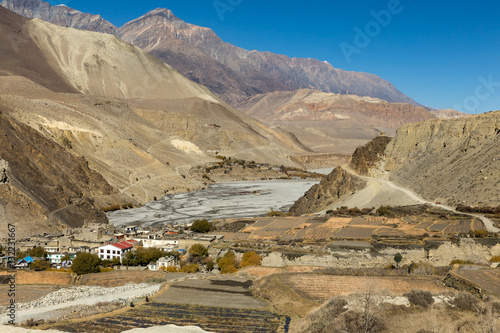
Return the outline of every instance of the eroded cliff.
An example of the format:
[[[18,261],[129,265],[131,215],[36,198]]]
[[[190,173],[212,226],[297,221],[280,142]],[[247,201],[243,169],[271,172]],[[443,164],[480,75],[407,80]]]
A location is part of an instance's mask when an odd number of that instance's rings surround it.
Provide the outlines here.
[[[366,185],[364,181],[358,177],[350,174],[340,167],[337,167],[325,178],[319,184],[315,185],[305,193],[305,195],[295,202],[293,206],[290,209],[290,214],[299,215],[318,212],[339,200],[352,194],[361,189]]]
[[[471,205],[498,205],[500,198],[500,111],[451,120],[432,120],[404,126],[399,129],[395,137],[389,144],[385,152],[386,156],[386,168],[390,173],[391,180],[413,190],[428,200],[434,200],[453,205],[459,203],[463,203]]]

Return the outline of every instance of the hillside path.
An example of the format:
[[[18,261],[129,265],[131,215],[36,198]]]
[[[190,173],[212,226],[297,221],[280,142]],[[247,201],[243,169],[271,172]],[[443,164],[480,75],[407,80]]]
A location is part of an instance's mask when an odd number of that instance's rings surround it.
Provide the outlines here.
[[[373,182],[377,182],[388,187],[402,192],[412,199],[419,203],[423,204],[427,204],[432,206],[441,208],[448,211],[458,214],[462,214],[476,218],[482,222],[488,232],[499,233],[500,229],[494,226],[494,223],[488,218],[482,215],[478,214],[466,213],[458,211],[452,207],[442,204],[438,204],[434,202],[426,200],[416,193],[411,190],[395,184],[387,178],[389,174],[385,171],[381,171],[381,178],[377,178],[365,176],[358,175],[353,169],[348,166],[343,166],[343,169],[351,174],[368,181],[368,183]]]

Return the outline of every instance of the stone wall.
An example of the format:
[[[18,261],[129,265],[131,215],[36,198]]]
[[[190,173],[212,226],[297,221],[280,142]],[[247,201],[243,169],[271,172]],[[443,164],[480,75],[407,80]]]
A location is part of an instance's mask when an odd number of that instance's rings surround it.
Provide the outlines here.
[[[461,239],[458,244],[450,241],[444,241],[439,245],[434,248],[429,249],[424,247],[417,249],[401,249],[394,247],[389,247],[375,251],[365,250],[357,251],[353,250],[347,251],[334,251],[329,255],[287,255],[280,252],[274,252],[262,256],[262,266],[269,267],[302,266],[334,267],[347,268],[383,268],[390,264],[394,263],[393,259],[395,254],[399,252],[404,257],[400,265],[408,265],[414,262],[428,262],[435,266],[445,266],[449,265],[451,261],[456,259],[475,262],[474,263],[488,264],[491,257],[500,255],[500,240],[493,240],[494,245],[484,245],[477,241],[472,239]]]

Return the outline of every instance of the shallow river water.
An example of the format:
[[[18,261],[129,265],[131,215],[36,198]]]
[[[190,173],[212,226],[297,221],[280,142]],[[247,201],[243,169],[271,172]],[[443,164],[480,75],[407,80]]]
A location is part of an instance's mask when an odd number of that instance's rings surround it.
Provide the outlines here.
[[[142,208],[112,212],[107,215],[110,222],[116,226],[136,226],[141,225],[148,226],[158,224],[186,224],[198,219],[205,218],[209,220],[224,218],[238,218],[262,216],[271,210],[287,211],[294,202],[303,195],[313,185],[319,183],[319,180],[310,179],[304,180],[294,179],[290,180],[250,181],[218,183],[211,185],[205,189],[186,193],[170,195],[158,201],[145,204]]]

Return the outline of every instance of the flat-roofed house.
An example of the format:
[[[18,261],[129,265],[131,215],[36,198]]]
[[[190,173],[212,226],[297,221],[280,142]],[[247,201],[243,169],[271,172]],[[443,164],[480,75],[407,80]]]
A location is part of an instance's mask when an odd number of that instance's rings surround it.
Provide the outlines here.
[[[98,248],[98,255],[101,260],[112,260],[116,258],[120,259],[120,263],[125,254],[133,249],[134,245],[138,241],[132,240],[127,240],[129,241],[124,241],[116,243],[110,244],[105,245]]]

